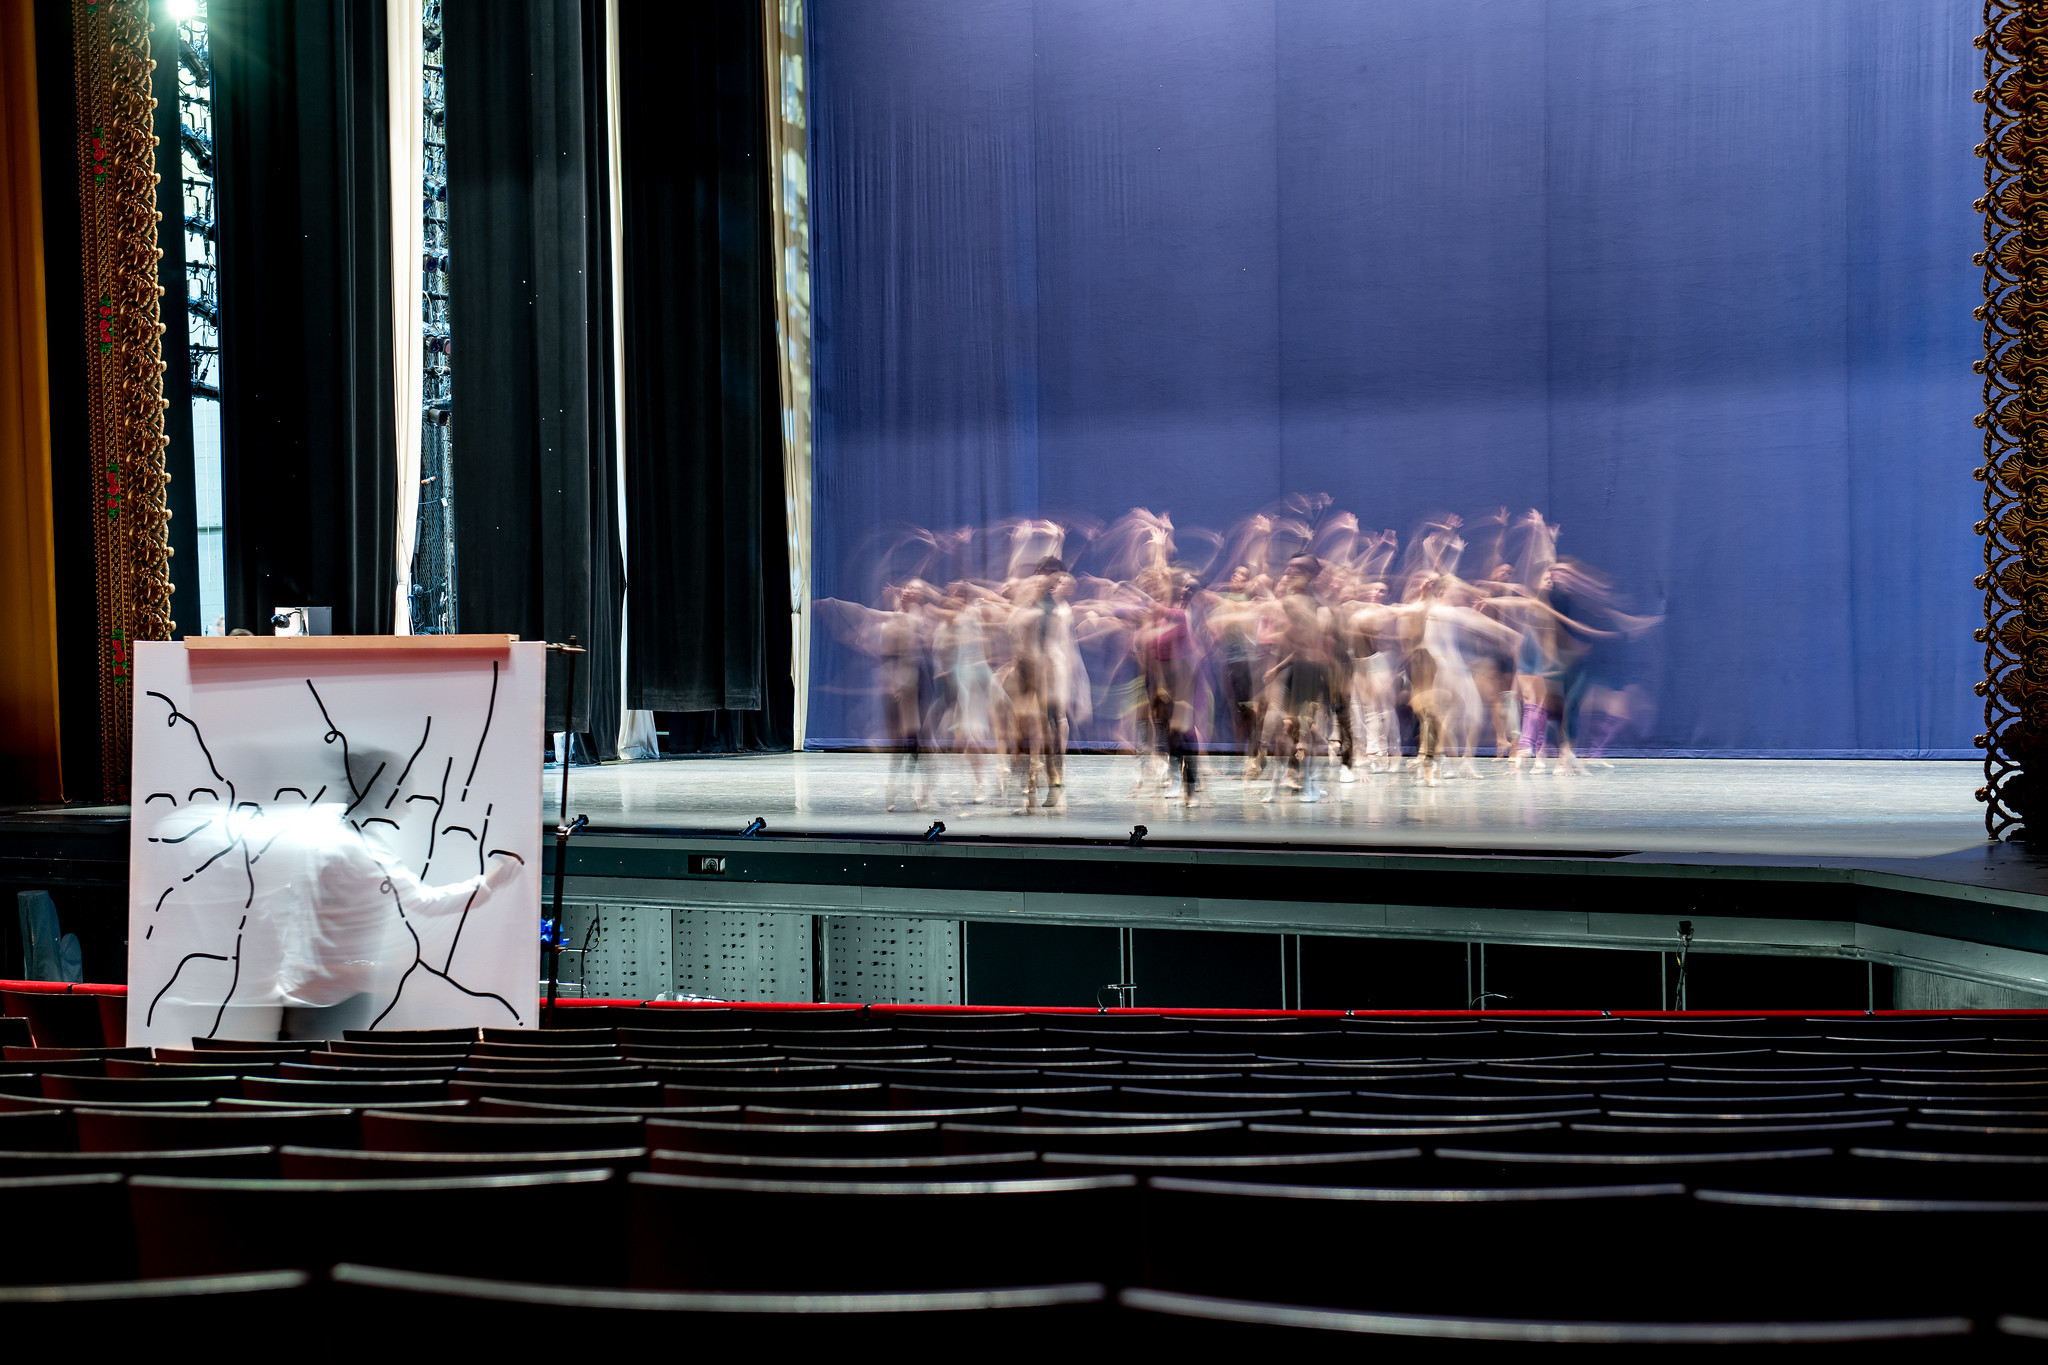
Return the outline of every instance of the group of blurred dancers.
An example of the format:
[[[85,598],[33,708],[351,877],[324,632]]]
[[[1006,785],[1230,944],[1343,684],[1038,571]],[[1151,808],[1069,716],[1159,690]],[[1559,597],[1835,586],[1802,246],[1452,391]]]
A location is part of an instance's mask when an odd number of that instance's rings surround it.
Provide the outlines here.
[[[1556,552],[1558,529],[1539,513],[1431,517],[1403,543],[1396,531],[1366,532],[1325,498],[1297,498],[1251,518],[1230,534],[1177,531],[1169,518],[1138,509],[1101,528],[1034,520],[947,535],[896,527],[869,547],[880,607],[821,600],[818,612],[843,641],[877,661],[882,745],[891,752],[885,804],[931,803],[934,751],[964,754],[973,802],[1009,799],[1013,782],[1026,809],[1063,803],[1068,748],[1081,732],[1109,731],[1136,762],[1132,795],[1171,795],[1196,806],[1207,777],[1203,755],[1242,755],[1241,788],[1265,801],[1327,799],[1331,774],[1339,785],[1378,774],[1404,774],[1425,785],[1478,776],[1481,747],[1514,771],[1574,773],[1596,763],[1641,709],[1641,689],[1624,685],[1625,648],[1661,619],[1628,612],[1612,578]],[[946,574],[976,559],[996,572]]]

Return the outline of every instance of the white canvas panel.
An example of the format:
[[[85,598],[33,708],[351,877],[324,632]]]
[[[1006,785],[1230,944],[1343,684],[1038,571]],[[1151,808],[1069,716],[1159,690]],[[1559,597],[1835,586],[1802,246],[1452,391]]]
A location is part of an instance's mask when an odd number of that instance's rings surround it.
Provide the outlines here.
[[[136,645],[131,849],[128,1044],[189,1047],[189,1039],[338,1036],[341,1028],[534,1027],[539,935],[544,644],[518,642],[496,655],[398,647],[344,654],[252,650],[188,651],[180,642]]]

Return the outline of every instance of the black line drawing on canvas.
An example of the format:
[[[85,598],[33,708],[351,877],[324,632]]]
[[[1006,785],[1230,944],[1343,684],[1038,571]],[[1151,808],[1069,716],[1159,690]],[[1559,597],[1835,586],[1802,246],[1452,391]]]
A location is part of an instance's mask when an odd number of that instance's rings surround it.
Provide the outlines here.
[[[236,746],[209,735],[202,719],[205,708],[157,689],[143,694],[164,706],[164,727],[189,730],[188,763],[201,764],[214,785],[195,785],[183,806],[173,791],[157,791],[142,804],[167,801],[145,842],[163,851],[156,864],[165,879],[140,894],[155,893],[137,949],[160,951],[153,938],[161,918],[197,896],[168,941],[172,949],[186,948],[150,1001],[143,1024],[153,1026],[159,1006],[174,989],[187,1006],[203,1002],[213,1016],[205,1037],[216,1037],[245,980],[245,941],[260,894],[271,904],[310,903],[311,890],[292,881],[295,871],[302,877],[306,844],[299,838],[275,875],[261,865],[275,843],[309,819],[320,829],[328,817],[315,814],[333,784],[325,781],[337,750],[348,800],[335,817],[369,865],[384,872],[375,889],[403,934],[395,959],[383,958],[394,976],[367,1001],[374,1027],[389,1017],[418,982],[433,979],[469,998],[494,1002],[516,1025],[527,1022],[520,1007],[501,993],[462,979],[458,953],[468,921],[492,888],[520,874],[528,860],[512,849],[484,847],[497,794],[487,787],[474,790],[482,819],[466,814],[495,718],[502,665],[493,658],[481,724],[461,794],[451,801],[448,790],[457,755],[435,745],[435,716],[415,714],[406,727],[419,726],[413,744],[388,753],[380,736],[351,733],[356,724],[314,678],[303,678],[302,702],[310,701],[304,766],[295,771],[289,758],[279,765],[270,805],[239,796],[250,783],[231,757]],[[416,924],[401,883],[433,901],[426,882],[443,834],[466,833],[477,846],[477,875],[448,887],[460,897]],[[199,906],[239,901],[242,912],[234,928],[206,928],[191,917]],[[433,757],[442,757],[442,773],[422,790],[410,790],[417,766],[430,775]],[[428,943],[452,925],[445,953]],[[422,801],[429,806],[418,823],[404,817]],[[275,990],[258,966],[256,991]],[[419,856],[417,872],[403,850],[408,841]],[[394,720],[379,716],[376,731],[394,729]],[[182,866],[162,860],[190,850]]]

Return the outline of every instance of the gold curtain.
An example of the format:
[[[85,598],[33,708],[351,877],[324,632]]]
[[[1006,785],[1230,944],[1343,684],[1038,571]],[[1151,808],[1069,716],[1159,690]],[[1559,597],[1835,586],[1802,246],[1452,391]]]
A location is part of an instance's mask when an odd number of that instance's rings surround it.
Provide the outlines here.
[[[792,633],[792,669],[794,688],[794,748],[801,750],[806,740],[808,706],[811,525],[811,341],[806,102],[804,76],[804,0],[763,0],[772,237],[775,260],[776,316],[782,414],[782,443],[790,576],[788,595]]]
[[[75,171],[81,207],[84,296],[75,302],[80,327],[53,336],[52,347],[80,347],[85,358],[96,582],[102,766],[100,800],[126,801],[130,763],[134,642],[169,639],[172,630],[161,338],[156,153],[149,0],[72,0],[76,94]]]
[[[5,623],[0,639],[0,800],[53,801],[61,800],[52,521],[51,460],[41,185],[33,7],[25,0],[0,2],[0,621]]]

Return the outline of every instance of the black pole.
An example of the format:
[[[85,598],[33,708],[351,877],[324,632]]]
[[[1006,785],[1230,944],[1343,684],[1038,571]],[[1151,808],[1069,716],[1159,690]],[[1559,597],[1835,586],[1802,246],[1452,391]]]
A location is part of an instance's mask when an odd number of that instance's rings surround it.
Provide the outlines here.
[[[556,842],[553,884],[553,903],[548,935],[549,957],[548,993],[543,1020],[543,1028],[553,1028],[557,1005],[560,945],[562,934],[562,905],[568,844],[571,832],[567,814],[570,760],[574,742],[573,717],[576,659],[583,652],[573,634],[566,647],[549,645],[550,651],[564,653],[567,671],[563,741],[560,755],[561,771],[559,817],[555,837]]]

